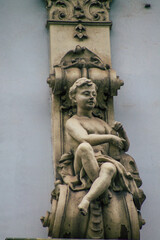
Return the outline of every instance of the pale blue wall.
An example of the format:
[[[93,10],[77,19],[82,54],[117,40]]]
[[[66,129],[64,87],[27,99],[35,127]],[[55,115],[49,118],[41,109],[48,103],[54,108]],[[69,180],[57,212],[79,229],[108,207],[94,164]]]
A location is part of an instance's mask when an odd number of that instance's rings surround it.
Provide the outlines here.
[[[41,227],[40,216],[50,209],[50,195],[53,185],[52,152],[51,147],[50,100],[49,89],[45,81],[48,77],[49,67],[48,33],[45,24],[48,15],[43,0],[0,0],[0,100],[0,192],[0,240],[6,237],[36,237],[43,238],[47,237],[47,230]],[[141,232],[141,240],[158,240],[160,235],[159,221],[160,211],[160,192],[159,188],[160,178],[159,148],[160,136],[160,128],[159,124],[160,112],[159,76],[160,70],[160,0],[150,0],[152,5],[151,9],[144,9],[145,0],[113,0],[111,14],[113,25],[111,33],[112,61],[113,67],[124,81],[126,83],[115,100],[115,116],[117,120],[122,122],[127,131],[131,144],[129,153],[135,158],[143,181],[143,188],[147,196],[142,212],[147,223]]]
[[[121,121],[124,125],[127,131],[131,144],[129,152],[135,159],[137,163],[143,183],[143,188],[147,196],[147,198],[142,208],[142,212],[143,216],[146,220],[146,224],[141,231],[141,240],[158,240],[160,237],[159,217],[160,217],[160,136],[160,126],[159,122],[160,116],[160,35],[160,0],[113,0],[111,15],[111,19],[113,23],[111,34],[112,64],[118,75],[124,80],[125,84],[119,93],[119,95],[115,100],[115,114],[116,120]],[[144,8],[145,1],[151,3],[151,8],[149,9]]]
[[[53,185],[53,177],[51,141],[50,131],[51,127],[50,120],[50,98],[48,85],[46,83],[49,71],[48,31],[45,27],[47,16],[44,1],[40,0],[0,0],[0,240],[2,240],[6,237],[47,237],[47,230],[41,227],[40,217],[45,214],[46,210],[50,208],[50,195]]]

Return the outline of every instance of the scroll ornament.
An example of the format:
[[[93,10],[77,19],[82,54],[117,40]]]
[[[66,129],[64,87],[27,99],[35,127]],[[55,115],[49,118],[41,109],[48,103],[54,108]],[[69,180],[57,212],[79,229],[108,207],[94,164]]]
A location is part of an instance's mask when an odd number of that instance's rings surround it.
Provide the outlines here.
[[[66,104],[71,105],[69,98],[67,98],[69,89],[76,79],[83,77],[89,78],[97,85],[98,89],[97,102],[98,106],[102,109],[106,109],[106,102],[109,96],[116,96],[119,88],[124,84],[122,80],[121,81],[117,75],[116,77],[116,72],[112,69],[111,69],[109,65],[105,65],[99,57],[94,53],[88,49],[84,47],[77,46],[74,50],[69,51],[61,60],[59,64],[54,66],[53,70],[53,74],[50,75],[47,81],[49,85],[52,89],[53,95],[63,95],[63,100],[66,96]]]
[[[103,21],[101,22],[109,21],[109,15],[108,13],[110,9],[109,7],[111,0],[106,0],[102,1],[98,0],[81,0],[83,1],[77,0],[78,1],[70,0],[46,0],[47,4],[47,8],[50,9],[50,14],[49,19],[51,20],[64,21],[88,21],[86,22],[93,21]]]

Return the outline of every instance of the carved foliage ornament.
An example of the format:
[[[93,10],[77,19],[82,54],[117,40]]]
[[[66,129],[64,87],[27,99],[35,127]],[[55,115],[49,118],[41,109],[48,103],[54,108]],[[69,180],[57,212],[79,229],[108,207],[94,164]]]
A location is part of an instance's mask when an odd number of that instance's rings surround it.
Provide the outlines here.
[[[49,20],[62,21],[83,21],[88,22],[92,21],[105,22],[109,22],[109,16],[108,12],[110,8],[109,7],[111,0],[76,0],[78,1],[72,0],[46,0],[48,9],[50,9]]]

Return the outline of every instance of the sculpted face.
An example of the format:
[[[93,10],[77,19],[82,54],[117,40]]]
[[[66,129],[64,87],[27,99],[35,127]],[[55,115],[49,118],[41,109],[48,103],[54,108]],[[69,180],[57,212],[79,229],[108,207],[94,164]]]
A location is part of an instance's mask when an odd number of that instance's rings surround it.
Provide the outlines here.
[[[95,85],[91,85],[91,86],[84,85],[83,87],[77,88],[75,97],[75,101],[77,105],[77,107],[82,108],[80,109],[88,110],[86,109],[90,110],[94,108],[96,104],[96,98],[97,94],[96,92]]]

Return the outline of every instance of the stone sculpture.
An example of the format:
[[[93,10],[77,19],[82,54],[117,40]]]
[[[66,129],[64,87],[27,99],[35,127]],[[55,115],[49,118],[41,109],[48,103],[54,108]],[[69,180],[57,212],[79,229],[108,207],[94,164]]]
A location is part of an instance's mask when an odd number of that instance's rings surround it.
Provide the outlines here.
[[[66,126],[67,133],[68,137],[68,143],[70,146],[70,150],[73,155],[74,160],[73,164],[74,168],[74,171],[77,176],[77,180],[79,179],[82,183],[82,188],[86,189],[90,188],[88,192],[84,197],[78,207],[84,216],[87,214],[90,203],[98,198],[104,193],[105,200],[107,205],[108,193],[108,189],[111,185],[115,183],[114,178],[118,177],[117,182],[119,186],[117,188],[114,186],[115,189],[119,188],[126,189],[130,192],[132,191],[130,188],[131,183],[128,183],[128,179],[131,180],[132,178],[130,174],[126,172],[122,165],[120,164],[112,158],[108,156],[108,146],[105,145],[111,143],[115,146],[122,151],[128,150],[129,144],[128,139],[124,130],[120,123],[115,123],[114,128],[117,128],[117,133],[119,133],[119,129],[121,129],[121,134],[124,138],[111,134],[112,130],[107,123],[100,119],[93,116],[92,111],[96,104],[96,87],[91,80],[84,78],[79,78],[73,85],[70,89],[70,97],[77,106],[77,113],[67,121]],[[87,174],[87,180],[86,177]]]
[[[139,228],[144,224],[139,211],[144,200],[145,196],[142,190],[138,188],[141,183],[134,160],[130,156],[125,154],[129,147],[129,141],[125,131],[121,123],[115,122],[112,128],[104,121],[99,118],[93,116],[93,110],[96,105],[97,87],[91,80],[83,77],[75,81],[69,92],[69,95],[72,101],[77,107],[77,113],[67,120],[66,125],[67,143],[69,146],[69,152],[62,155],[58,168],[63,182],[58,182],[56,189],[52,194],[53,199],[60,201],[59,195],[61,191],[58,184],[65,184],[69,191],[73,191],[75,204],[70,211],[76,212],[76,216],[67,216],[65,212],[66,211],[64,206],[63,213],[60,218],[58,211],[57,202],[52,201],[52,213],[47,213],[46,217],[41,219],[44,226],[49,226],[49,236],[53,237],[88,238],[105,238],[134,239],[139,239]],[[131,197],[129,200],[124,196],[128,210],[131,213],[126,217],[123,211],[118,227],[117,223],[111,230],[108,223],[105,230],[105,221],[108,221],[105,211],[115,211],[110,208],[114,192],[115,196],[118,193],[127,194]],[[86,225],[84,229],[78,232],[78,227],[71,224],[73,220],[79,223],[79,219],[83,220],[78,212],[78,209],[83,216],[90,215],[85,218]],[[109,154],[110,145],[113,145],[117,150],[117,155],[115,160]],[[134,226],[134,232],[127,227],[127,223],[123,225],[124,218]],[[77,191],[83,191],[81,198],[77,197]],[[64,198],[66,202],[62,205],[67,205],[70,195],[66,198]],[[115,228],[121,227],[120,233],[115,232]],[[135,171],[129,169],[127,164],[133,167]],[[94,217],[92,215],[95,209],[97,211]],[[58,226],[55,221],[57,221],[63,226]],[[69,219],[66,223],[63,218]],[[113,220],[117,222],[116,215]],[[58,235],[56,227],[59,228]],[[58,213],[58,219],[56,219]],[[126,208],[125,204],[123,207]],[[92,222],[92,224],[87,223]]]
[[[49,77],[47,81],[52,90],[52,117],[53,157],[55,181],[55,188],[51,194],[51,211],[46,213],[46,216],[41,218],[42,223],[44,227],[48,227],[48,236],[52,238],[105,239],[129,239],[140,240],[140,228],[145,223],[141,216],[141,206],[146,197],[140,188],[142,184],[135,161],[127,152],[130,144],[126,133],[121,123],[115,121],[114,117],[113,98],[124,83],[116,74],[111,65],[109,33],[112,24],[109,18],[109,8],[111,0],[106,0],[102,1],[96,0],[81,0],[76,1],[70,0],[46,0],[49,13],[48,26],[50,30],[51,56],[51,67]]]

